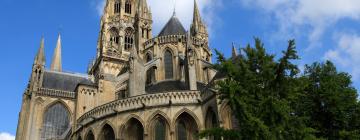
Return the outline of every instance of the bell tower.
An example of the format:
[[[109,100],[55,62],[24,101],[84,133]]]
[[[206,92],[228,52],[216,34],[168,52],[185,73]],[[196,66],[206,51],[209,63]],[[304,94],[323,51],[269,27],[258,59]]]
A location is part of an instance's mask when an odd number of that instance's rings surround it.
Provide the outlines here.
[[[95,75],[95,78],[102,78],[105,76],[116,76],[127,67],[132,49],[136,49],[137,54],[138,52],[144,49],[143,43],[148,39],[152,37],[152,15],[150,9],[147,5],[147,0],[107,0],[104,8],[104,12],[100,24],[100,30],[98,39],[96,60],[94,60],[92,64],[89,68],[89,74]]]

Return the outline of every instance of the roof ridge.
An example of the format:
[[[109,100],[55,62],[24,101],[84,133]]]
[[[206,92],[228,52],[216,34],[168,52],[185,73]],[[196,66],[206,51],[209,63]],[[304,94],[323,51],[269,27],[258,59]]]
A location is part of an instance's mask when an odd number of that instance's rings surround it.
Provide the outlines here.
[[[74,76],[84,78],[89,78],[89,75],[81,73],[72,72],[66,71],[59,72],[57,71],[46,70],[44,71],[50,73],[61,74],[70,76]]]

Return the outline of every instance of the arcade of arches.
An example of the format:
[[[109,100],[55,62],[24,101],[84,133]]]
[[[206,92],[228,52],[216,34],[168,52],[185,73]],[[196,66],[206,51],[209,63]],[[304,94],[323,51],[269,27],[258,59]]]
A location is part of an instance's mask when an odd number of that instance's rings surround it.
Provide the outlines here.
[[[132,118],[127,121],[123,126],[119,127],[120,131],[119,130],[119,135],[116,135],[116,130],[113,126],[106,123],[104,124],[97,137],[92,130],[87,130],[84,136],[84,140],[95,140],[95,139],[100,140],[142,140],[146,139],[151,140],[167,140],[171,139],[178,140],[198,140],[196,135],[199,131],[199,127],[194,117],[186,112],[182,112],[174,121],[174,129],[172,132],[169,120],[162,115],[158,114],[153,117],[149,120],[147,128],[144,127],[143,123],[136,118]],[[218,125],[218,120],[215,112],[210,109],[206,112],[205,124],[206,128],[214,127]],[[148,134],[145,134],[145,129],[148,129]],[[83,140],[79,135],[78,140]],[[209,140],[213,140],[213,138],[209,138]]]

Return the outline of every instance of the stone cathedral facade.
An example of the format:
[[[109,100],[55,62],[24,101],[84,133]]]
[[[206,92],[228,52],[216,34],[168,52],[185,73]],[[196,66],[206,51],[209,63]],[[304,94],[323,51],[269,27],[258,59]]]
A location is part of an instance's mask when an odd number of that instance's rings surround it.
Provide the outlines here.
[[[41,40],[41,45],[35,58],[29,83],[24,93],[19,118],[16,140],[150,140],[193,140],[198,139],[195,135],[202,130],[218,126],[226,128],[232,128],[230,107],[220,103],[212,86],[216,76],[216,71],[211,68],[211,51],[209,47],[207,29],[201,18],[196,1],[194,1],[193,21],[190,28],[186,30],[176,16],[175,12],[157,36],[152,35],[152,14],[146,0],[107,0],[101,20],[97,48],[96,58],[90,65],[86,74],[71,73],[62,71],[61,52],[61,37],[59,36],[51,64],[49,69],[45,68],[44,39]],[[210,137],[204,139],[214,139]]]

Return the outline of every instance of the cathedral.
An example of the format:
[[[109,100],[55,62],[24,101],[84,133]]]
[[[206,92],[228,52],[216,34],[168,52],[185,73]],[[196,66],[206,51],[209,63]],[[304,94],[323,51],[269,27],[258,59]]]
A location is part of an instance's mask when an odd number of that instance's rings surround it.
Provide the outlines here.
[[[215,80],[221,80],[221,76],[212,68],[212,55],[209,43],[209,35],[205,24],[202,19],[195,0],[194,5],[193,19],[190,29],[185,29],[175,13],[171,16],[158,35],[152,35],[152,13],[145,0],[107,0],[104,9],[101,19],[95,58],[87,68],[87,72],[82,74],[62,71],[61,36],[59,35],[50,68],[46,67],[44,47],[44,39],[42,39],[33,64],[29,82],[24,92],[20,111],[16,136],[16,140],[195,140],[199,139],[196,134],[206,129],[214,127],[232,128],[231,109],[218,99],[213,85]],[[203,140],[212,140],[212,137],[208,137]]]

